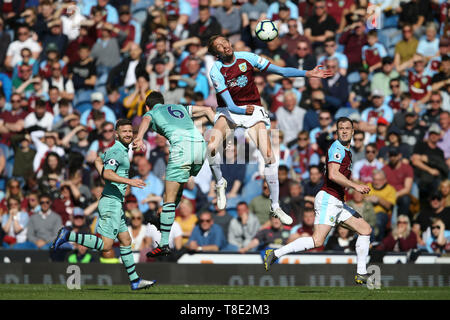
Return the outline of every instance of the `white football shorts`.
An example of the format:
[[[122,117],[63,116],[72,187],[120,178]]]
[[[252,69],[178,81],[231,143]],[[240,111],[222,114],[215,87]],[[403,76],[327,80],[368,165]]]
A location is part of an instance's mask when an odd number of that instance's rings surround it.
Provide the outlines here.
[[[267,129],[270,129],[270,121],[269,116],[266,110],[262,106],[258,106],[254,105],[255,109],[252,115],[238,114],[230,112],[227,107],[221,107],[216,109],[216,113],[214,121],[215,122],[222,116],[226,117],[227,119],[237,127],[242,127],[247,129],[253,127],[256,123],[261,122],[265,124]]]
[[[360,215],[352,208],[340,200],[326,192],[322,190],[320,190],[315,197],[314,205],[315,215],[315,219],[314,224],[324,224],[334,226],[338,223],[343,222],[353,216],[360,217]]]

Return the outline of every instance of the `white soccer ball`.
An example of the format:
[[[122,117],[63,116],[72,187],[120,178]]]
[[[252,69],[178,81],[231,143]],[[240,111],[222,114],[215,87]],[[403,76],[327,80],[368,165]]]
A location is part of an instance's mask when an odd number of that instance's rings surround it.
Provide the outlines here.
[[[257,23],[255,30],[256,36],[262,41],[268,42],[274,40],[278,35],[278,30],[275,24],[270,20],[263,20]]]

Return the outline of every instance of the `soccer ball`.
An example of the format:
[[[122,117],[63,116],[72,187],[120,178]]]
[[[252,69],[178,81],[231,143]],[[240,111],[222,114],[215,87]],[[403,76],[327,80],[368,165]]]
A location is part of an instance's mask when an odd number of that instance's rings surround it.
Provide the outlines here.
[[[278,35],[278,30],[275,24],[270,20],[261,20],[256,26],[255,31],[256,35],[261,41],[265,41],[265,42],[274,40]]]

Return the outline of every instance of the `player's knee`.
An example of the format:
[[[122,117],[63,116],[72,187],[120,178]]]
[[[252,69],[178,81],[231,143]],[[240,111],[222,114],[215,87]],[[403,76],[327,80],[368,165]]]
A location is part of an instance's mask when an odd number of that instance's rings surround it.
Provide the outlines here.
[[[371,235],[372,231],[372,227],[369,225],[368,225],[364,228],[364,232],[363,234],[368,236]]]
[[[104,243],[103,248],[102,252],[103,251],[104,252],[108,252],[112,250],[112,244],[106,243]]]

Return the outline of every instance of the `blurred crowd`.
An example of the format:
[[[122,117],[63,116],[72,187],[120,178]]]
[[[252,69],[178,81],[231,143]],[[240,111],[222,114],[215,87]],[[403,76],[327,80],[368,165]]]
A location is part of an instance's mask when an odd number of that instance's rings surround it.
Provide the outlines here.
[[[450,1],[442,0],[141,0],[7,0],[0,2],[0,233],[2,247],[12,249],[48,249],[59,228],[64,225],[83,233],[96,233],[97,207],[104,183],[93,167],[94,159],[115,143],[114,124],[118,118],[132,119],[136,133],[143,114],[145,97],[152,90],[162,91],[167,103],[218,106],[208,71],[216,59],[207,52],[207,40],[218,33],[227,36],[236,51],[250,51],[265,57],[278,66],[309,70],[319,64],[335,72],[329,79],[282,78],[274,74],[256,73],[255,81],[279,143],[279,177],[281,206],[295,219],[292,227],[283,226],[278,219],[269,217],[270,200],[260,161],[245,132],[237,130],[222,167],[224,177],[228,182],[227,192],[228,204],[226,210],[217,210],[211,173],[206,163],[198,176],[186,184],[171,233],[170,245],[177,252],[211,251],[256,252],[268,247],[276,248],[300,237],[311,235],[314,229],[313,198],[322,185],[326,150],[336,137],[334,120],[345,115],[354,122],[352,179],[371,185],[371,192],[367,196],[349,191],[346,199],[369,223],[374,230],[371,238],[373,250],[403,252],[419,250],[441,254],[450,251]],[[146,261],[144,253],[155,247],[160,238],[158,219],[164,188],[163,183],[169,148],[166,138],[148,131],[145,152],[130,151],[130,177],[142,178],[148,185],[143,189],[132,188],[124,203],[134,250],[141,253],[140,261]],[[313,250],[354,251],[356,235],[342,227],[337,227],[324,246]],[[256,38],[254,28],[260,19],[271,19],[278,27],[279,37],[265,44]],[[84,246],[72,245],[71,261],[89,262],[91,256]],[[248,163],[236,161],[243,153]]]

